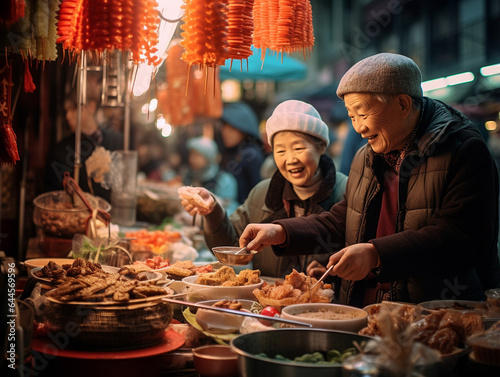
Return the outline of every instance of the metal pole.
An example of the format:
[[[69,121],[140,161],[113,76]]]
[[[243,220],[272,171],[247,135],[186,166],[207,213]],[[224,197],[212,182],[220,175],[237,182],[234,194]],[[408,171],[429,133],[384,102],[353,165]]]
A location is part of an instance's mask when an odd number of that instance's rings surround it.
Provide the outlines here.
[[[126,86],[127,90],[125,94],[124,111],[124,128],[123,132],[124,136],[124,149],[125,151],[129,150],[130,146],[130,99],[132,95],[133,82],[137,73],[138,65],[133,65],[132,69],[129,69],[128,81]],[[127,57],[125,55],[123,58]]]
[[[82,50],[80,60],[80,65],[77,86],[77,94],[78,98],[77,103],[77,121],[75,131],[75,151],[74,174],[74,178],[76,182],[79,182],[79,170],[81,166],[81,122],[82,108],[86,103],[86,54]]]

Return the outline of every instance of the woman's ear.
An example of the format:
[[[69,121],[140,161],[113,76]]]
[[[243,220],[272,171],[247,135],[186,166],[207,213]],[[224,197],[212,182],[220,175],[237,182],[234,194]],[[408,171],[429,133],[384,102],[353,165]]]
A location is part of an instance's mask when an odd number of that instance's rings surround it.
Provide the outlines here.
[[[318,150],[320,154],[321,155],[325,154],[325,153],[327,149],[327,147],[326,143],[321,143],[321,144],[318,148]]]

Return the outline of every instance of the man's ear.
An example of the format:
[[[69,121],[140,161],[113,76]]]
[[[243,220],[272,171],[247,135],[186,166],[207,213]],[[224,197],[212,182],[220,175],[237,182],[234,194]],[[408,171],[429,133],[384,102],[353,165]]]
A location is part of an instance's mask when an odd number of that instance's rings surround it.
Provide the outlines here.
[[[406,118],[410,113],[413,104],[413,100],[410,96],[405,94],[402,94],[398,96],[398,97],[400,109],[401,109],[403,117]]]

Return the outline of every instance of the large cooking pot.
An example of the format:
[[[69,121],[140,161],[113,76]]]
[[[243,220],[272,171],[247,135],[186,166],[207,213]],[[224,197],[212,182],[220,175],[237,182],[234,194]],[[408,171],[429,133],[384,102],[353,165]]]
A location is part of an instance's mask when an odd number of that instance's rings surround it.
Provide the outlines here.
[[[328,350],[335,349],[342,351],[354,346],[354,341],[359,343],[373,339],[370,337],[346,332],[316,329],[288,328],[245,334],[238,336],[231,341],[231,347],[238,355],[239,376],[250,377],[262,375],[271,376],[304,377],[327,377],[342,376],[342,364],[327,365],[323,364],[300,364],[263,357],[257,354],[264,353],[268,356],[273,357],[278,354],[291,359],[297,356],[318,351],[326,353]]]

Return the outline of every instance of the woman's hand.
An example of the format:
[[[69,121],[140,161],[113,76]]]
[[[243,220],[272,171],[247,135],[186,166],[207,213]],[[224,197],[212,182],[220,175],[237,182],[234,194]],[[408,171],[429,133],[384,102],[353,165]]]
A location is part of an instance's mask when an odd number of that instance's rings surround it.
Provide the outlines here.
[[[212,193],[206,189],[202,187],[189,187],[187,186],[183,188],[189,193],[190,197],[188,198],[186,197],[181,199],[181,203],[187,212],[193,216],[196,214],[200,214],[202,216],[206,216],[212,213],[217,203]]]
[[[306,268],[306,274],[310,277],[319,278],[326,272],[326,268],[320,263],[315,260],[313,260]]]
[[[371,271],[373,269],[377,267],[379,263],[379,258],[377,253],[373,244],[369,243],[359,243],[347,247],[330,256],[327,268],[334,264],[333,270],[329,273],[334,276],[336,275],[343,279],[356,281],[364,279]]]
[[[266,247],[272,245],[279,245],[285,243],[287,239],[286,231],[281,225],[273,224],[248,224],[246,227],[240,237],[239,242],[240,247],[247,247],[248,250],[261,251]]]

